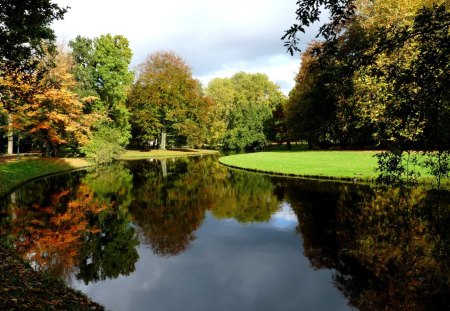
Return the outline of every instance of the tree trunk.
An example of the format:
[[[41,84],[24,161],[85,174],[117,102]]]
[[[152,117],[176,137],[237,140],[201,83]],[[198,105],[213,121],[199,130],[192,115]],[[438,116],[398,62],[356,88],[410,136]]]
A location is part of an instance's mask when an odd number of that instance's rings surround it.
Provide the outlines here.
[[[8,115],[8,130],[7,134],[8,142],[7,154],[9,155],[13,155],[13,136],[12,123],[12,119],[10,115]]]
[[[161,134],[161,137],[160,148],[158,149],[162,150],[166,150],[166,138],[167,134],[165,130],[166,129],[164,129]]]
[[[164,159],[160,161],[161,164],[162,174],[164,178],[167,177],[167,161]]]

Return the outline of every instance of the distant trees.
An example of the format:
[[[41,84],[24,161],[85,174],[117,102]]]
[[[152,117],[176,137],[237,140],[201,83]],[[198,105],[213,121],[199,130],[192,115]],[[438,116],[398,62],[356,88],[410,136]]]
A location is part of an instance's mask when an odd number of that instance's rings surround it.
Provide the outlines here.
[[[152,53],[139,67],[136,80],[131,89],[127,104],[132,114],[132,121],[135,144],[143,148],[149,148],[152,142],[159,139],[159,149],[165,150],[168,138],[176,145],[200,146],[204,143],[205,129],[205,122],[204,117],[207,113],[209,103],[203,98],[200,82],[192,77],[191,69],[180,56],[172,52],[164,51]]]
[[[209,116],[208,123],[210,125],[209,132],[210,144],[219,144],[225,149],[247,149],[260,148],[268,144],[269,126],[273,109],[285,99],[279,88],[279,86],[269,80],[266,75],[258,73],[252,74],[241,72],[229,78],[218,78],[211,81],[205,91],[206,95],[212,100],[213,104],[212,112]]]

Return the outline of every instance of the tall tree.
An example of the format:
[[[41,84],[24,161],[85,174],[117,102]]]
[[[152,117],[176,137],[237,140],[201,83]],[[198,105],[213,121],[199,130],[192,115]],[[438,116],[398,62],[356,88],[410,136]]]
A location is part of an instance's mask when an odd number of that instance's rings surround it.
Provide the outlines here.
[[[52,45],[55,37],[53,30],[49,27],[52,21],[62,19],[68,8],[61,8],[50,0],[25,0],[21,1],[11,0],[0,0],[0,76],[10,75],[18,70],[23,71],[31,71],[39,62],[39,60]],[[13,131],[11,114],[13,106],[4,95],[0,95],[2,97],[3,109],[7,116],[7,123],[6,130],[8,138],[8,146],[7,150],[8,154],[12,154],[13,150]],[[2,88],[0,94],[11,93],[11,89],[7,90]]]
[[[95,124],[94,136],[90,143],[83,149],[87,156],[92,158],[99,162],[107,162],[118,156],[129,142],[131,126],[129,120],[129,113],[125,103],[129,88],[133,81],[134,74],[128,68],[131,61],[132,53],[127,39],[120,35],[113,36],[109,34],[92,39],[79,36],[69,43],[76,66],[73,72],[78,82],[77,93],[81,96],[86,96],[94,99],[89,107],[85,107],[86,112],[93,111],[104,116]]]
[[[212,111],[216,112],[210,120],[210,124],[217,124],[218,128],[211,132],[211,136],[226,149],[234,149],[257,148],[264,146],[267,142],[267,133],[269,122],[272,116],[272,111],[276,105],[280,103],[284,100],[284,96],[279,89],[279,86],[269,80],[265,74],[258,73],[252,74],[241,72],[230,78],[220,78],[212,80],[205,91],[208,97],[212,98],[213,104]],[[220,139],[216,135],[221,135]]]
[[[6,67],[13,69],[31,65],[29,61],[36,56],[43,56],[49,43],[53,42],[55,38],[54,32],[50,27],[51,22],[55,20],[62,19],[68,8],[61,8],[50,0],[0,0],[0,43],[0,56],[1,72]]]
[[[168,135],[178,143],[199,144],[203,142],[204,121],[203,116],[207,107],[207,101],[203,98],[199,81],[193,78],[191,69],[180,56],[172,52],[160,51],[150,55],[139,67],[136,81],[131,90],[128,101],[128,106],[133,116],[132,120],[137,144],[142,147],[148,147],[150,142],[160,137],[160,149],[165,150]]]
[[[83,113],[84,103],[73,90],[75,81],[70,73],[72,64],[70,55],[60,49],[57,54],[48,54],[41,62],[36,70],[30,73],[26,73],[19,71],[12,71],[7,75],[0,77],[0,87],[4,86],[10,92],[6,94],[10,108],[11,125],[15,130],[30,135],[37,147],[42,148],[45,153],[55,156],[61,152],[63,147],[67,147],[73,151],[78,147],[87,143],[90,132],[90,127],[94,119],[93,115]]]
[[[443,85],[448,85],[450,62],[448,48],[450,20],[448,0],[402,0],[398,1],[366,0],[305,0],[297,2],[299,8],[296,13],[300,24],[294,26],[285,33],[286,45],[291,52],[297,49],[298,42],[297,33],[319,19],[321,6],[329,7],[331,19],[318,32],[326,39],[321,43],[323,47],[316,54],[320,64],[327,64],[330,60],[337,59],[340,67],[345,69],[341,84],[349,86],[345,93],[337,98],[338,107],[344,107],[344,119],[338,109],[334,113],[337,120],[341,120],[340,129],[345,128],[348,134],[364,128],[363,135],[371,135],[378,146],[387,147],[390,151],[379,156],[380,179],[390,182],[398,182],[415,176],[410,164],[416,163],[412,150],[419,150],[429,155],[429,160],[424,163],[437,178],[448,175],[450,171],[448,137],[448,126],[450,119],[448,104],[449,92]],[[316,81],[311,86],[320,88],[320,84]],[[317,76],[317,72],[313,72],[311,76]],[[329,94],[328,88],[322,88]],[[317,106],[320,101],[314,101]]]

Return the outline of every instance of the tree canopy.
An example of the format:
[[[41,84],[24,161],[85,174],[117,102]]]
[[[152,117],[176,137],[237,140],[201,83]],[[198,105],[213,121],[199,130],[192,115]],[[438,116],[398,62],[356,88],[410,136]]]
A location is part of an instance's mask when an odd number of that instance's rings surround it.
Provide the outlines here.
[[[284,100],[284,96],[279,89],[279,86],[269,80],[267,75],[259,73],[253,74],[240,72],[229,78],[218,78],[211,80],[205,91],[206,95],[213,101],[213,112],[209,117],[208,124],[213,125],[210,129],[209,137],[211,142],[220,144],[224,149],[237,149],[260,148],[267,144],[268,138],[269,122],[272,116],[272,112],[276,106]]]
[[[0,32],[0,63],[3,71],[5,65],[11,69],[27,66],[32,57],[44,55],[49,43],[53,42],[55,38],[54,32],[50,27],[51,22],[55,20],[62,19],[68,8],[62,8],[55,4],[50,0],[0,0],[0,19],[1,23]]]
[[[204,137],[204,123],[202,119],[207,108],[207,104],[202,95],[200,82],[192,77],[191,69],[180,56],[172,52],[160,51],[149,55],[147,59],[139,66],[136,80],[131,89],[127,104],[132,114],[134,136],[136,144],[147,149],[152,142],[160,138],[160,149],[166,149],[166,135],[177,145],[202,145]]]
[[[429,154],[433,160],[419,164],[428,167],[436,176],[446,176],[449,171],[449,149],[448,125],[450,121],[449,106],[449,90],[443,86],[449,84],[450,62],[448,45],[450,18],[448,2],[440,0],[388,1],[355,0],[351,1],[321,1],[298,1],[299,9],[297,13],[300,23],[286,32],[285,39],[290,39],[288,49],[292,52],[298,45],[295,35],[320,17],[320,5],[329,6],[331,19],[318,31],[324,40],[311,44],[302,55],[302,64],[296,80],[296,85],[290,95],[287,113],[288,121],[299,135],[316,145],[371,146],[390,150],[379,156],[380,178],[391,183],[417,176],[410,168],[417,164],[412,149]]]

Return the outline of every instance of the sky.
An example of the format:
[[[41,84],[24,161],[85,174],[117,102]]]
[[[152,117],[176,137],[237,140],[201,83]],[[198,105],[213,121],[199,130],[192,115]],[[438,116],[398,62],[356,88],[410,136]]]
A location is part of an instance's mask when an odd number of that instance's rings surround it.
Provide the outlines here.
[[[54,22],[52,26],[60,42],[66,43],[78,35],[92,38],[109,33],[113,35],[119,34],[127,37],[133,50],[132,69],[145,60],[148,55],[159,50],[171,50],[181,56],[192,69],[194,77],[200,80],[204,86],[214,77],[230,77],[238,71],[266,73],[271,81],[277,83],[286,95],[294,87],[294,78],[300,66],[300,57],[298,53],[292,56],[287,52],[280,37],[295,21],[296,0],[146,0],[53,0],[62,7],[71,6],[63,20]],[[311,29],[302,37],[304,42],[310,41],[316,33],[317,27]]]

